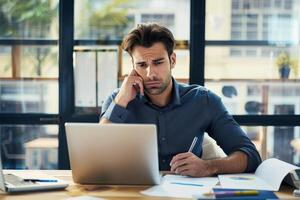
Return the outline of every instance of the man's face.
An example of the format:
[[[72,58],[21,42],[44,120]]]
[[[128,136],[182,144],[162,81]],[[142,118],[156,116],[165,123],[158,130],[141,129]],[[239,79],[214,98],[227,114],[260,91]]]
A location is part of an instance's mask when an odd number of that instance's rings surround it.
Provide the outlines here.
[[[154,95],[158,95],[164,92],[169,85],[171,81],[171,70],[174,66],[176,61],[176,56],[173,52],[169,59],[169,57],[167,52],[163,44],[159,42],[158,43],[154,43],[151,47],[147,48],[140,46],[136,46],[133,50],[132,55],[133,63],[133,67],[142,78],[143,79],[144,89],[147,94]]]

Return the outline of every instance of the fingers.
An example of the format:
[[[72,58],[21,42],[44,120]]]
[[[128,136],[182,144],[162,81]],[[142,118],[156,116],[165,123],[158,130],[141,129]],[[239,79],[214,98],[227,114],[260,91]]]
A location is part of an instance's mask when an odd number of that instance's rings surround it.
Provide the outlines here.
[[[138,74],[135,69],[132,69],[129,75],[130,76],[138,76]]]
[[[209,169],[210,167],[208,163],[208,161],[205,161],[201,159],[192,153],[190,152],[186,152],[188,153],[182,153],[175,156],[173,158],[170,163],[171,167],[171,172],[181,175],[197,177],[210,176],[211,174]]]
[[[131,84],[135,89],[140,90],[136,92],[140,92],[141,95],[144,95],[144,93],[143,80],[136,71],[135,69],[132,69],[129,75],[129,76],[126,77],[129,82],[129,84]],[[139,87],[136,87],[137,86]]]
[[[184,159],[174,162],[171,167],[171,171],[177,173],[178,169],[179,168],[183,167],[183,166],[188,164],[188,162],[187,158],[185,159]]]
[[[176,169],[175,167],[174,171],[176,174],[181,174],[185,171],[190,169],[191,168],[191,164],[187,163],[182,163],[178,166],[176,166]]]
[[[137,79],[133,82],[139,86],[139,90],[141,91],[139,91],[141,95],[144,95],[144,90],[142,78],[138,77],[140,79]]]
[[[133,69],[129,74],[128,76],[136,76],[136,71]]]
[[[132,86],[137,90],[139,90],[139,91],[141,95],[144,95],[144,91],[143,82],[142,78],[138,76],[131,76],[130,79],[131,79],[130,81]]]
[[[172,164],[178,161],[189,157],[195,155],[191,152],[184,152],[186,153],[182,153],[178,154],[172,158],[171,163],[170,161],[170,166],[174,165]]]
[[[197,169],[196,166],[196,162],[195,164],[191,158],[188,158],[186,159],[180,163],[179,162],[178,166],[174,166],[177,168],[173,169],[173,171],[176,175],[177,174],[185,176],[196,176],[196,173],[195,173]]]

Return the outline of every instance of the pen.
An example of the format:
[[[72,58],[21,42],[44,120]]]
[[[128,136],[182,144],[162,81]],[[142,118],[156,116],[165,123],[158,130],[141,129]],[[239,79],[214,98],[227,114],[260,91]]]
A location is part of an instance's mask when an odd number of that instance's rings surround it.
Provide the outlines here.
[[[23,179],[24,181],[29,182],[57,182],[57,180],[53,179],[33,179],[35,178],[31,179],[30,178],[28,179]]]
[[[195,144],[196,145],[198,138],[199,137],[194,137],[194,138],[188,151],[188,152],[192,152],[194,148]],[[171,162],[170,165],[171,167]]]
[[[189,183],[177,182],[170,182],[170,184],[184,185],[189,186],[196,186],[201,187],[204,185],[202,184]]]
[[[214,195],[217,196],[254,196],[259,194],[259,191],[255,190],[247,190],[243,191],[220,191],[208,193],[204,193],[203,195],[208,196]]]
[[[188,152],[192,152],[194,148],[195,144],[196,145],[198,138],[199,137],[194,137],[194,138],[188,151]]]

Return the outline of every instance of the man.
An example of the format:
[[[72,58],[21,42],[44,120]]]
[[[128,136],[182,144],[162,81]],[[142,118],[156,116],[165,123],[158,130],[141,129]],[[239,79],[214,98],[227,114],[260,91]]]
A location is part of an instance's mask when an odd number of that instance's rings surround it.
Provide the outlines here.
[[[131,55],[133,66],[131,73],[124,80],[120,89],[114,92],[106,101],[103,105],[100,123],[147,123],[156,124],[158,132],[159,158],[160,170],[170,170],[174,173],[196,177],[201,177],[224,173],[230,173],[253,172],[261,162],[259,154],[253,144],[232,117],[228,114],[219,97],[202,86],[180,84],[172,77],[171,72],[176,63],[176,55],[173,50],[175,45],[174,38],[171,32],[165,27],[155,24],[140,24],[124,38],[122,45],[123,49]],[[202,153],[202,144],[204,132],[207,132],[225,152],[228,156],[223,158],[208,160],[204,160],[200,158]],[[199,141],[192,152],[187,152],[195,136],[199,137]]]

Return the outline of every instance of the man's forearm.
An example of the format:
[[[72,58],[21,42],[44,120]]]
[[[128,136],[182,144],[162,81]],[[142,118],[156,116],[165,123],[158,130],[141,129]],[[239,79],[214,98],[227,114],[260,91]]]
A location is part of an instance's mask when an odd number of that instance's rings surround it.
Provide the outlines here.
[[[211,160],[207,160],[209,167],[210,171],[211,170],[210,174],[212,175],[216,174],[231,173],[242,173],[246,170],[248,162],[247,155],[244,153],[240,151],[238,151],[233,153],[227,157],[218,159]]]

